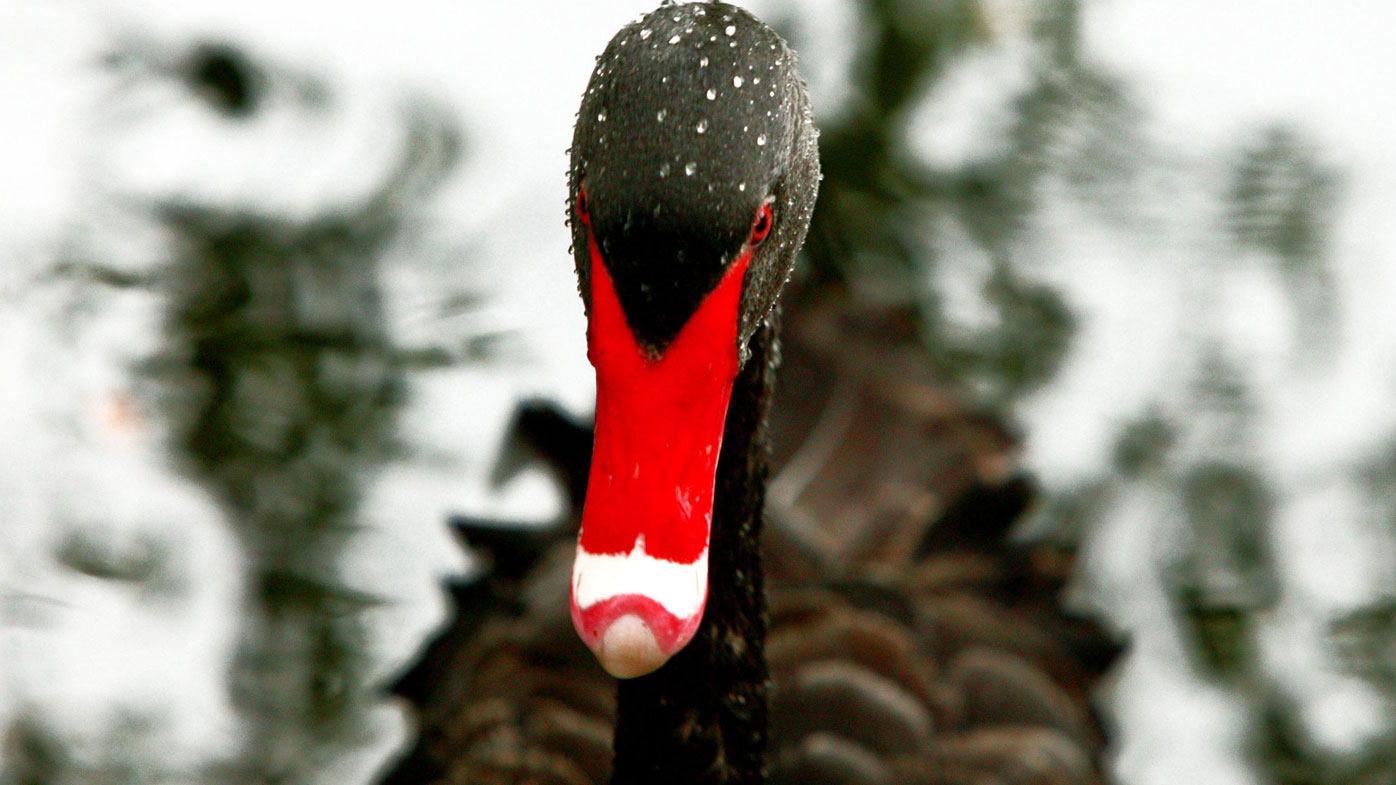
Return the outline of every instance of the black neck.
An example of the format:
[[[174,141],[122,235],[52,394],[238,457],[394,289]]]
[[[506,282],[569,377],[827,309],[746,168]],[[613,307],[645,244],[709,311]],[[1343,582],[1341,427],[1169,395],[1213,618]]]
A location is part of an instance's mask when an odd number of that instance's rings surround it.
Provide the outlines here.
[[[760,544],[769,447],[766,421],[773,388],[776,332],[774,314],[755,333],[750,344],[751,354],[734,384],[717,471],[709,561],[709,594],[703,620],[694,640],[654,674],[619,682],[613,785],[710,785],[714,783],[764,784],[767,723],[766,611]]]

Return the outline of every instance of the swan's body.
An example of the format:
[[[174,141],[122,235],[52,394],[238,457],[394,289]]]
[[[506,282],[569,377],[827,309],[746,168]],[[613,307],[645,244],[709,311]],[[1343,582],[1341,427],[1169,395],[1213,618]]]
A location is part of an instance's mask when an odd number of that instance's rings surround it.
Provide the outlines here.
[[[1106,746],[1088,696],[1115,649],[1096,626],[1062,612],[1056,599],[1071,563],[1051,548],[1014,545],[1005,536],[1032,494],[1014,473],[1017,443],[992,421],[964,408],[950,391],[927,382],[929,365],[915,363],[915,333],[902,315],[848,306],[828,295],[787,302],[783,320],[782,363],[769,424],[774,459],[762,556],[770,608],[765,653],[772,683],[767,735],[769,781],[789,785],[826,782],[976,785],[1011,782],[1098,783]],[[618,710],[616,684],[572,631],[567,598],[575,529],[561,526],[547,536],[483,525],[467,529],[468,540],[497,566],[487,579],[462,589],[455,625],[436,641],[404,687],[422,712],[422,739],[389,782],[398,785],[537,782],[552,785],[598,785],[610,781]],[[578,476],[575,453],[554,423],[545,432],[531,413],[523,428]],[[808,480],[789,492],[789,479]],[[621,683],[640,686],[653,676]]]

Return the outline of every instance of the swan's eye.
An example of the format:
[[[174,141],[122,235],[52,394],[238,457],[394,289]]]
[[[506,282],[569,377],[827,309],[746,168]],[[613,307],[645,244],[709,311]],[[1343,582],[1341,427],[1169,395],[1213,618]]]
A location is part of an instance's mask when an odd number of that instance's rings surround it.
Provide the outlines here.
[[[752,247],[758,246],[766,239],[773,225],[773,216],[770,202],[768,201],[761,206],[753,223],[748,245]]]
[[[575,208],[579,219],[585,224],[589,224],[589,200],[585,189],[579,189],[575,203]]]

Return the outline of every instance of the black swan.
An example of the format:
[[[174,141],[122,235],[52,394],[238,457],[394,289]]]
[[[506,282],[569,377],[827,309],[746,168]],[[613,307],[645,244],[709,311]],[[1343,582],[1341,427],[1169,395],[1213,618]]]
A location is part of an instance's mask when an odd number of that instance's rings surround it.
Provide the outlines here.
[[[397,689],[420,706],[421,738],[385,782],[752,783],[768,781],[768,729],[776,741],[770,777],[779,782],[1094,782],[1104,741],[1084,693],[1112,651],[1089,625],[1067,621],[1045,597],[1060,589],[1060,572],[1003,545],[1003,534],[1025,504],[1026,487],[1007,476],[1013,440],[949,404],[936,410],[920,380],[898,377],[893,384],[827,335],[828,318],[801,325],[814,379],[804,402],[844,423],[791,453],[805,475],[829,473],[831,454],[856,457],[856,471],[893,473],[911,466],[946,492],[938,507],[913,493],[900,498],[853,488],[849,495],[879,509],[857,535],[830,544],[820,523],[787,522],[763,538],[775,561],[769,659],[762,541],[776,348],[776,303],[808,226],[819,178],[815,127],[791,51],[768,27],[737,7],[713,4],[665,5],[620,31],[600,58],[580,108],[572,150],[569,209],[578,276],[589,319],[588,347],[599,378],[596,432],[578,541],[572,547],[521,537],[512,544],[488,527],[467,525],[469,539],[500,555],[495,580],[460,589],[461,624],[438,640]],[[520,426],[549,429],[537,442],[577,443],[566,427],[533,409]],[[777,513],[802,514],[803,481],[777,479]],[[566,630],[569,618],[603,667],[621,680],[616,690]],[[907,437],[889,450],[878,449],[889,432]],[[768,658],[777,695],[768,701]],[[884,431],[861,431],[871,416]]]

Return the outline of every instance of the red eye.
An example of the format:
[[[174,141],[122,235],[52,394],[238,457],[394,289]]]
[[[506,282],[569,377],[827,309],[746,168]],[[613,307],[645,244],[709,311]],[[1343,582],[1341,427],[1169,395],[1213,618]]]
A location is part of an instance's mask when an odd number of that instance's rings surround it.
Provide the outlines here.
[[[758,246],[766,239],[773,225],[773,216],[770,202],[766,202],[759,209],[753,224],[748,244],[751,248]]]
[[[580,220],[585,224],[589,224],[589,201],[585,189],[580,189],[577,194],[575,202],[575,209]]]

